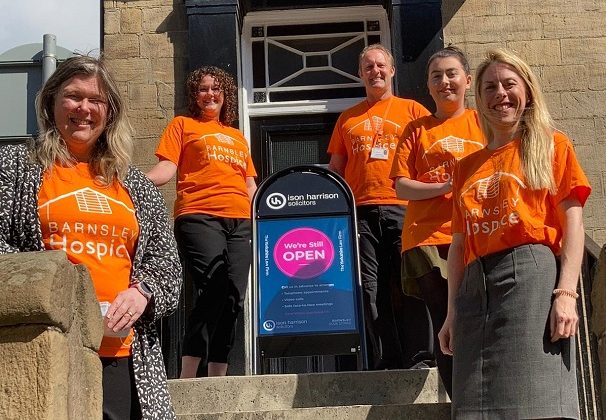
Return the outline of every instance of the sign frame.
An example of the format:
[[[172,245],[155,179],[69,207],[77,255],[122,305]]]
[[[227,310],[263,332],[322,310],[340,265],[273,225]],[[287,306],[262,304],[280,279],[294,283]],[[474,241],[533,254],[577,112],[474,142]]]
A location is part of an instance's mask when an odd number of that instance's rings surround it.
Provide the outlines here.
[[[365,333],[355,202],[350,188],[339,175],[321,166],[301,165],[284,169],[272,175],[261,183],[252,201],[252,263],[249,311],[251,326],[249,333],[248,371],[254,374],[268,373],[268,359],[305,356],[356,355],[358,371],[367,369]],[[302,233],[297,231],[302,231],[314,240],[293,245],[309,249],[296,252],[298,256],[325,255],[323,245],[328,242],[327,249],[335,254],[325,266],[302,266],[309,271],[290,272],[290,267],[279,266],[277,258],[278,245],[283,238]],[[278,319],[285,307],[300,306],[304,318],[307,307],[326,306],[332,310],[315,311],[316,317],[313,322],[301,321],[288,323],[304,325],[285,325],[286,321],[277,321],[268,328],[261,318],[262,309],[267,310],[270,297]],[[301,296],[294,300],[303,301],[301,305],[281,303],[286,289]],[[316,292],[327,295],[328,302],[319,303],[303,303],[319,301],[299,295]],[[333,315],[343,322],[344,328],[335,327]],[[287,330],[273,332],[273,327],[279,323]],[[295,253],[288,250],[284,254],[292,259]],[[326,240],[317,240],[316,234]],[[271,240],[267,232],[274,233]],[[271,277],[272,283],[266,287]]]

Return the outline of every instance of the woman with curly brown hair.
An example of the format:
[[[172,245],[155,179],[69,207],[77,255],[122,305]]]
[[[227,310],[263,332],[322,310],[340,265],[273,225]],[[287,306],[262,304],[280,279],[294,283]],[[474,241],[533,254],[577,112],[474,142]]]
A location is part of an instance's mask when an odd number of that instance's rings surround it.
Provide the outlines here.
[[[177,173],[176,201],[174,209],[176,238],[183,262],[185,279],[196,286],[198,296],[187,322],[183,348],[181,378],[195,377],[201,362],[207,366],[208,376],[225,376],[228,368],[228,356],[234,342],[236,320],[243,306],[251,258],[250,239],[250,201],[256,189],[255,172],[248,144],[242,133],[229,125],[236,119],[237,99],[235,82],[227,72],[216,67],[206,66],[193,71],[188,77],[186,85],[189,115],[175,117],[165,129],[156,152],[159,162],[146,174],[157,185],[163,185]]]

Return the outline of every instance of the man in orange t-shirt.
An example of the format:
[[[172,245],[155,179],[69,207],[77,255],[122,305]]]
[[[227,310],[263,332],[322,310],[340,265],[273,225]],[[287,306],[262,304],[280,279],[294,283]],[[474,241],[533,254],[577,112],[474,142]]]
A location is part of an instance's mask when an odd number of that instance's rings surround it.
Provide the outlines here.
[[[414,364],[413,358],[417,353],[428,350],[429,325],[424,304],[419,300],[404,296],[400,288],[401,234],[406,202],[397,199],[393,183],[389,177],[395,151],[404,129],[409,122],[429,113],[422,105],[412,100],[395,97],[392,92],[392,81],[395,71],[392,54],[383,45],[375,44],[365,48],[359,56],[359,75],[365,86],[367,98],[341,114],[335,126],[328,149],[331,158],[329,168],[343,176],[353,191],[357,208],[360,256],[365,317],[369,349],[372,353],[370,368],[408,368]]]

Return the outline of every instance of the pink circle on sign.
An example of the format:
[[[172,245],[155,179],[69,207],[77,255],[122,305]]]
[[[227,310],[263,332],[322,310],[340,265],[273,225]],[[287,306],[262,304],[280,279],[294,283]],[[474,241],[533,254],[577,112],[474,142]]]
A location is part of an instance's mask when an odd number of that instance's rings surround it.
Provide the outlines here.
[[[317,229],[309,228],[297,228],[287,232],[278,239],[274,248],[274,260],[277,266],[286,276],[301,279],[309,279],[317,276],[325,272],[332,264],[334,257],[334,248],[332,242],[327,235]]]

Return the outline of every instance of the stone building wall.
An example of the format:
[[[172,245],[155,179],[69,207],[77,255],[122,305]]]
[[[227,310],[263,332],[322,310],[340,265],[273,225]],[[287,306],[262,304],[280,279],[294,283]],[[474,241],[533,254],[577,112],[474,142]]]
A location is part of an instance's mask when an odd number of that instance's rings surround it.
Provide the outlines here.
[[[606,59],[606,28],[602,25],[606,18],[606,0],[512,0],[505,2],[490,2],[482,0],[451,0],[443,2],[444,44],[452,43],[467,51],[473,68],[481,61],[486,50],[496,46],[503,46],[514,50],[530,64],[540,77],[549,107],[558,127],[573,140],[578,157],[591,182],[593,191],[584,211],[585,230],[600,246],[606,242]]]
[[[482,0],[443,0],[444,42],[458,45],[468,53],[472,66],[477,65],[486,49],[495,46],[505,46],[515,50],[532,65],[541,78],[550,109],[559,127],[573,139],[579,158],[592,183],[593,191],[584,212],[586,232],[600,245],[606,242],[606,31],[602,24],[606,19],[606,0],[511,0],[507,2],[493,2]],[[175,114],[184,111],[183,85],[188,66],[187,48],[188,40],[185,0],[104,0],[104,49],[128,104],[128,112],[136,134],[135,164],[145,170],[156,162],[153,152],[163,128]],[[174,189],[172,183],[163,188],[169,204],[174,199]]]
[[[112,72],[127,103],[128,116],[135,132],[135,150],[134,163],[144,171],[152,167],[157,161],[154,152],[163,129],[174,116],[185,111],[184,84],[188,69],[188,34],[184,0],[150,0],[112,1],[104,0],[104,29],[103,46],[104,53],[109,62]],[[172,181],[163,189],[168,202],[172,203],[174,199],[174,187]]]

